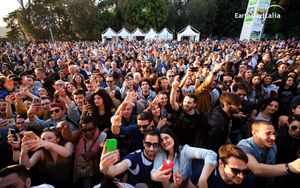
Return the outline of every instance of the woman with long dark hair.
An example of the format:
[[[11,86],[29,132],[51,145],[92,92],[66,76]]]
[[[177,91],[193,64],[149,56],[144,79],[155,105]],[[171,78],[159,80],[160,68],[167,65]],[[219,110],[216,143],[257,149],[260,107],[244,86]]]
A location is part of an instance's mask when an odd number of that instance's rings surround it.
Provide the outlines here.
[[[95,119],[94,123],[99,130],[101,131],[105,131],[107,132],[110,128],[111,124],[110,119],[113,114],[114,114],[115,110],[113,103],[113,102],[110,96],[106,91],[106,90],[101,88],[96,91],[97,92],[92,93],[89,100],[89,104],[91,105],[91,114],[94,118]]]
[[[207,179],[214,169],[217,163],[217,155],[214,151],[200,148],[192,147],[188,145],[180,145],[180,144],[174,131],[167,127],[163,127],[160,132],[161,142],[161,147],[156,154],[154,161],[153,169],[151,172],[151,176],[152,180],[162,182],[163,187],[167,187],[172,184],[169,180],[171,177],[171,171],[173,171],[173,178],[175,186],[180,186],[175,184],[179,183],[184,187],[188,187],[192,186],[190,179],[191,171],[192,159],[204,159],[205,164],[199,179],[198,183],[199,187],[207,187]],[[174,165],[171,169],[163,170],[162,166],[165,160],[173,161]],[[182,183],[177,181],[177,177],[181,177]]]

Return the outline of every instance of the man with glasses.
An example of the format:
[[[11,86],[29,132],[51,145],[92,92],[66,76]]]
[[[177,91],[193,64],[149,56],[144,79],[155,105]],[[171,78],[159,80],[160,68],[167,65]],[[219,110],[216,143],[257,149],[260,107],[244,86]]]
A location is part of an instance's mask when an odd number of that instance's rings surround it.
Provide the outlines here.
[[[267,188],[272,187],[272,179],[268,177],[275,177],[294,174],[296,173],[299,174],[300,172],[300,160],[299,156],[296,160],[282,164],[275,164],[276,162],[277,148],[275,143],[276,137],[276,133],[274,127],[270,122],[264,121],[257,121],[252,124],[252,137],[245,139],[241,140],[237,146],[241,148],[247,155],[249,160],[247,166],[253,173],[256,176],[255,179],[258,188]]]
[[[112,91],[120,92],[120,88],[117,86],[115,84],[113,76],[107,76],[106,79],[107,87],[105,89],[109,95]]]
[[[255,187],[255,183],[253,180],[253,176],[249,174],[250,171],[247,166],[248,158],[246,154],[238,147],[232,144],[228,144],[221,146],[218,153],[219,159],[218,165],[208,179],[208,187],[213,188],[251,188]],[[204,165],[200,161],[198,165],[193,165],[191,181],[196,186],[197,184]]]
[[[172,84],[175,79],[175,75],[174,71],[170,69],[170,70],[167,71],[166,75],[169,85],[172,86]]]
[[[51,118],[47,119],[46,121],[39,119],[36,115],[36,110],[34,106],[32,104],[27,113],[28,120],[27,118],[26,122],[29,122],[30,127],[31,126],[39,126],[37,127],[44,126],[42,127],[56,126],[58,122],[64,121],[68,121],[70,124],[71,130],[74,131],[78,130],[77,128],[78,124],[71,119],[76,119],[79,117],[79,113],[77,108],[71,110],[70,108],[67,109],[68,113],[66,115],[66,108],[65,104],[61,103],[54,102],[50,104],[50,108]],[[74,113],[71,111],[74,111],[78,113]]]
[[[293,116],[295,117],[290,117],[288,120],[287,126],[281,128],[277,131],[278,135],[276,139],[277,153],[276,159],[276,163],[287,163],[296,159],[300,157],[300,117],[298,116]],[[277,188],[284,187],[295,188],[299,186],[298,184],[300,178],[300,174],[292,174],[294,175],[278,177],[278,181],[276,181],[276,185],[278,184]]]
[[[111,130],[114,135],[125,135],[132,136],[134,139],[134,150],[140,149],[143,148],[143,135],[146,131],[151,130],[155,130],[159,134],[159,130],[154,126],[154,123],[152,117],[152,113],[146,110],[137,116],[137,124],[132,124],[128,126],[124,126],[121,121],[122,119],[122,109],[119,114],[115,114],[111,119],[112,127],[111,125]]]
[[[100,132],[94,124],[94,120],[92,116],[86,116],[81,118],[79,127],[79,131],[72,132],[69,128],[70,126],[68,122],[60,122],[58,126],[61,129],[62,135],[65,139],[70,140],[76,143],[75,160],[75,179],[78,187],[88,188],[92,187],[96,184],[98,184],[100,179],[98,169],[99,160],[101,152],[101,148],[107,136],[106,132]]]
[[[127,181],[125,182],[137,187],[150,187],[153,183],[150,176],[150,173],[153,167],[153,163],[154,157],[158,149],[159,145],[159,134],[154,131],[145,131],[144,134],[143,145],[143,149],[136,150],[136,151],[129,154],[120,162],[114,165],[119,159],[119,154],[118,150],[107,153],[103,150],[100,163],[100,171],[106,175],[112,177],[114,177],[125,172],[127,176]]]
[[[220,76],[220,84],[217,88],[220,94],[220,95],[224,92],[231,92],[231,87],[230,87],[233,81],[233,75],[228,73],[224,73],[224,74]]]

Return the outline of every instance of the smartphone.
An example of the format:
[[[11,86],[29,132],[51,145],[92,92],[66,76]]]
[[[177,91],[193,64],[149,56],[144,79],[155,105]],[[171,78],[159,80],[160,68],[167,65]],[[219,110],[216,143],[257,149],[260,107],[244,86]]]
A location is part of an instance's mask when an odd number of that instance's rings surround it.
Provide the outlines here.
[[[16,134],[17,134],[15,129],[13,128],[9,128],[8,130],[11,134],[13,137],[13,141],[14,143],[18,143],[18,138],[17,140]]]
[[[28,131],[24,133],[24,141],[33,140],[35,139],[36,140],[38,136],[33,132],[32,131]]]
[[[161,171],[168,169],[172,169],[174,165],[174,162],[170,160],[164,160],[163,167],[162,165]]]
[[[39,98],[35,98],[34,97],[33,102],[35,105],[40,105],[41,101],[41,99]]]
[[[105,143],[106,151],[106,152],[110,152],[116,150],[117,148],[117,140],[115,139],[107,139]]]
[[[8,123],[7,127],[8,126],[14,126],[15,124],[15,119],[13,118],[9,118],[11,119],[7,119]]]

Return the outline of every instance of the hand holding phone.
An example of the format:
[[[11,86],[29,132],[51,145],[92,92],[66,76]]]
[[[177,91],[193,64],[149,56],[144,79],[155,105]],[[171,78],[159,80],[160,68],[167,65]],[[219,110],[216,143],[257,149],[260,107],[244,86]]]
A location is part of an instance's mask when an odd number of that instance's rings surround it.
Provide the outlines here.
[[[161,169],[161,171],[169,169],[172,169],[174,165],[174,162],[170,160],[165,160]]]
[[[26,131],[28,132],[24,132],[24,136],[22,142],[25,142],[31,140],[37,140],[38,138],[38,137],[35,133],[31,131]]]
[[[17,137],[16,138],[16,134],[17,134],[15,129],[13,128],[9,128],[8,130],[12,136],[13,138],[13,143],[15,144],[19,143],[19,141]]]
[[[117,148],[117,140],[115,139],[107,139],[105,143],[106,151],[106,152],[110,152],[116,150]]]

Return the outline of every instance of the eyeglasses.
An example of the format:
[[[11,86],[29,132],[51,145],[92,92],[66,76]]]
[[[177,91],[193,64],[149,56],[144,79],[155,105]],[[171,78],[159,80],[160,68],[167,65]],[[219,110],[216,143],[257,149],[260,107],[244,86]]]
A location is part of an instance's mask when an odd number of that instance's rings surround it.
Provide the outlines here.
[[[160,143],[158,143],[144,142],[145,146],[145,147],[150,148],[152,145],[153,147],[154,148],[158,148],[159,144]]]
[[[299,129],[300,131],[300,127],[299,127],[295,125],[291,125],[290,128],[292,131],[295,131]]]
[[[230,83],[230,84],[234,81],[230,80],[224,80],[224,82],[223,80],[224,84]]]
[[[242,170],[240,169],[228,167],[230,168],[232,173],[236,176],[240,174],[244,175],[242,176],[246,176],[250,173],[249,169],[244,169]]]
[[[51,114],[53,114],[55,112],[56,113],[60,112],[60,109],[53,109],[55,110],[50,110]]]
[[[143,130],[148,129],[146,128],[150,125],[138,125],[139,130],[140,129],[145,129]]]
[[[96,127],[92,127],[94,128],[85,129],[81,129],[81,132],[86,133],[86,132],[90,132],[94,131]]]
[[[106,82],[108,83],[112,83],[114,81],[107,80]]]

